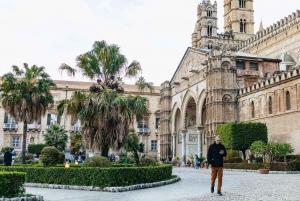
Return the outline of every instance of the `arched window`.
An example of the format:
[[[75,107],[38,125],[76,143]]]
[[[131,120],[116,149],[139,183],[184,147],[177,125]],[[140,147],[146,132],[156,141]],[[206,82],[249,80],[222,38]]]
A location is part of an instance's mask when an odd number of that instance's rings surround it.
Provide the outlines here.
[[[246,1],[244,0],[239,0],[239,7],[242,8],[246,8]]]
[[[34,142],[34,137],[31,137],[30,140],[30,144],[33,144]]]
[[[207,11],[207,15],[208,17],[212,17],[212,10],[208,9]]]
[[[286,110],[290,110],[291,108],[290,94],[288,90],[286,93]]]
[[[240,19],[240,32],[242,33],[246,33],[246,19],[242,20],[244,19]]]
[[[212,25],[210,24],[208,24],[207,29],[207,34],[208,36],[212,36]]]
[[[272,114],[272,97],[270,95],[269,100],[269,104],[268,102],[269,106],[269,114]]]
[[[255,117],[255,113],[254,102],[252,100],[251,105],[251,115],[253,119]]]

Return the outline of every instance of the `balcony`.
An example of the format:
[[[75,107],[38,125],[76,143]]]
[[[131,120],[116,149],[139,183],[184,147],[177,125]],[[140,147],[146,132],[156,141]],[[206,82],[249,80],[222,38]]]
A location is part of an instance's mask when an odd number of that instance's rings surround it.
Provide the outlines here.
[[[18,128],[18,124],[12,123],[4,123],[3,130],[17,130]]]
[[[41,129],[41,125],[39,124],[28,124],[27,126],[27,130],[28,130],[37,131],[35,130],[40,131]]]
[[[81,126],[71,126],[71,127],[70,131],[73,132],[77,132],[81,131]]]
[[[150,129],[148,128],[137,128],[137,132],[139,133],[148,134],[150,133]]]

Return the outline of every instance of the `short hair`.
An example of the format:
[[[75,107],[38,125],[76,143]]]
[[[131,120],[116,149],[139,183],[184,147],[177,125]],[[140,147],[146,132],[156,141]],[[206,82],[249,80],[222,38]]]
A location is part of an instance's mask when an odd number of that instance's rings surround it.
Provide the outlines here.
[[[222,136],[218,135],[214,137],[216,138],[214,139],[218,138],[221,139],[221,137]]]

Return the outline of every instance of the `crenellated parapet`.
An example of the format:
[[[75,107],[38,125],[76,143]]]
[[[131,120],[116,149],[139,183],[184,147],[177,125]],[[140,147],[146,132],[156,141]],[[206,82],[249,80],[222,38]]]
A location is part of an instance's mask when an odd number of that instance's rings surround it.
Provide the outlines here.
[[[295,32],[299,32],[300,30],[300,10],[297,10],[297,11],[286,17],[285,17],[272,25],[261,31],[257,32],[257,34],[242,42],[237,47],[239,51],[246,52],[250,49],[257,46],[262,43],[267,41],[270,39],[275,39],[275,43],[276,41],[276,36],[277,36],[287,31],[291,28],[296,27]]]
[[[293,79],[299,79],[300,75],[300,71],[299,67],[298,67],[288,71],[286,71],[278,73],[274,73],[274,75],[265,79],[265,80],[258,82],[243,88],[239,89],[239,96],[245,96],[249,94],[250,93],[254,93],[258,91],[263,90],[268,87],[271,87],[279,84],[285,81],[289,81]]]

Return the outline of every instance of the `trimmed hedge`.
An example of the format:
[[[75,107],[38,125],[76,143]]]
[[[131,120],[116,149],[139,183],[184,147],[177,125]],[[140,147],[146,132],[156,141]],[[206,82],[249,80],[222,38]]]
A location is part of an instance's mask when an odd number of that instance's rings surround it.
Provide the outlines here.
[[[26,177],[26,173],[22,172],[0,172],[0,197],[4,197],[8,198],[16,196],[14,195],[25,193],[25,189],[23,186],[23,185],[25,182]]]
[[[0,171],[8,171],[27,172],[27,183],[39,183],[58,184],[67,185],[90,186],[94,186],[103,188],[113,186],[124,186],[144,183],[148,183],[160,181],[170,179],[172,175],[172,165],[159,165],[161,166],[147,167],[138,167],[116,168],[69,168],[51,167],[47,168],[35,167],[37,168],[29,167],[16,167],[12,166],[8,167],[0,167]]]
[[[269,163],[271,172],[272,171],[300,171],[300,162],[295,161],[291,161],[293,162],[283,163],[284,162]],[[263,168],[263,164],[261,163],[252,163],[248,164],[247,162],[244,162],[240,163],[224,163],[224,168],[227,169],[244,169],[257,170]]]
[[[268,142],[267,126],[265,124],[257,122],[240,122],[238,123],[228,123],[219,125],[216,132],[216,135],[220,135],[222,138],[222,142],[227,149],[244,150],[249,148],[254,141],[256,141],[260,140],[264,142]]]

